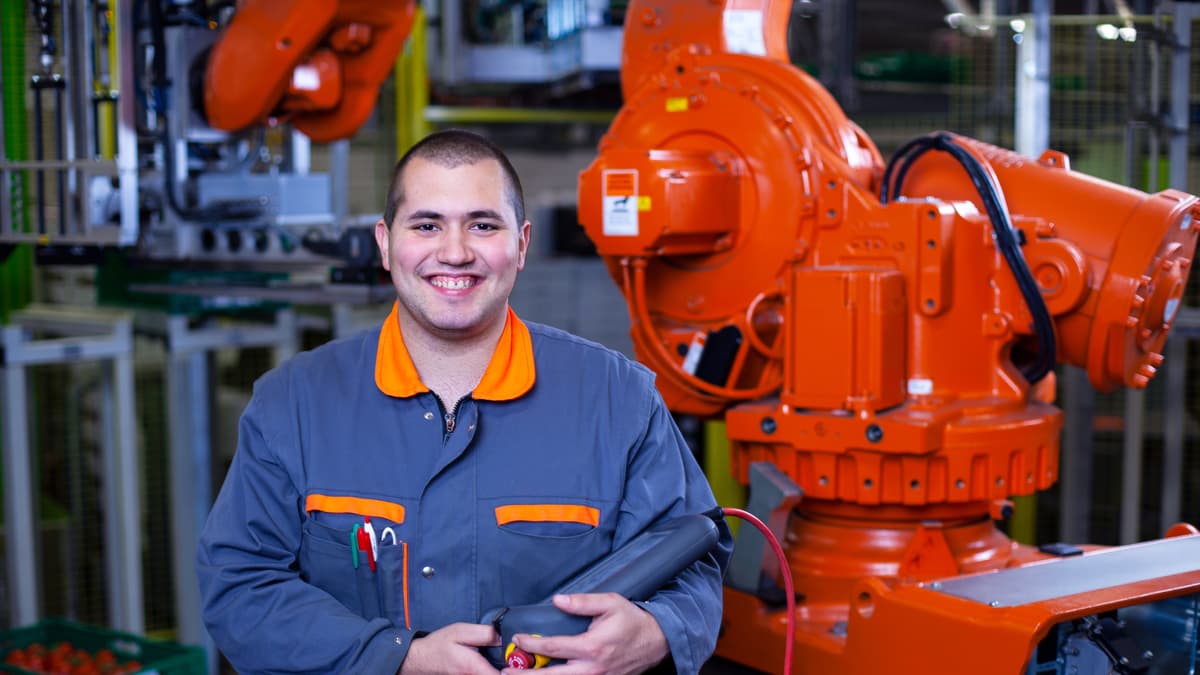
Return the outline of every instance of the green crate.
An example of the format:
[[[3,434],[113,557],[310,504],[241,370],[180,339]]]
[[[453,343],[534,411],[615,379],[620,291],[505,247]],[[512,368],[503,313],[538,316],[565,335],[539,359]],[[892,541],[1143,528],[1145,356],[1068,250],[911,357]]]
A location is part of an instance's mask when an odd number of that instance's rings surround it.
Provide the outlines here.
[[[154,640],[128,633],[80,624],[58,618],[48,618],[33,625],[0,632],[0,672],[27,675],[30,671],[2,662],[9,652],[40,642],[49,650],[62,641],[70,642],[74,647],[94,654],[103,649],[110,649],[121,663],[136,659],[143,665],[139,673],[165,675],[205,675],[207,670],[205,653],[202,647],[180,645],[172,642]]]

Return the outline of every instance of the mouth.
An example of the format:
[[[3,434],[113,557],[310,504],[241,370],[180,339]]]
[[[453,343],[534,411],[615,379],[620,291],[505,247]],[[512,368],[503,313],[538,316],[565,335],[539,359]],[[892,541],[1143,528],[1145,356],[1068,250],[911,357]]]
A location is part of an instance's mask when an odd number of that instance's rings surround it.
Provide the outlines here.
[[[430,284],[440,289],[456,291],[469,289],[475,285],[479,281],[475,276],[464,276],[436,275],[427,278]]]

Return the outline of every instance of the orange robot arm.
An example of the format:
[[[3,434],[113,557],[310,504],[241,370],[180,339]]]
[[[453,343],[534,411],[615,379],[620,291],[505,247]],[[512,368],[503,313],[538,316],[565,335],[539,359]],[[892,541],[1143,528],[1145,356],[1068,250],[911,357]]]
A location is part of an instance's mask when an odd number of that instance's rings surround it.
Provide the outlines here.
[[[379,85],[385,80],[411,28],[416,4],[411,0],[375,2],[364,0],[246,0],[241,5],[210,54],[205,75],[204,109],[210,125],[221,130],[236,131],[267,122],[269,118],[284,118],[315,141],[328,142],[352,136],[374,109]]]
[[[1049,151],[1037,160],[950,133],[915,140],[886,167],[875,146],[816,81],[788,63],[783,47],[790,3],[782,0],[633,1],[627,14],[622,76],[625,102],[579,181],[579,218],[628,301],[636,356],[658,373],[658,386],[673,411],[724,416],[736,477],[748,483],[752,463],[769,461],[801,488],[804,496],[787,520],[788,559],[802,602],[797,637],[801,673],[938,672],[936,668],[893,670],[888,660],[926,633],[956,635],[956,651],[978,655],[960,672],[1015,673],[1050,626],[1044,618],[1013,621],[1016,653],[988,659],[993,606],[936,602],[939,594],[919,612],[876,612],[877,589],[1023,565],[1046,556],[1013,543],[990,522],[1003,500],[1050,487],[1057,478],[1061,412],[1048,402],[1046,379],[1057,362],[1084,367],[1096,388],[1144,387],[1158,367],[1190,270],[1200,226],[1198,198],[1175,190],[1149,194],[1072,172],[1065,155]],[[777,668],[782,621],[757,599],[754,583],[726,591],[726,631],[717,652],[769,672]],[[1139,599],[1137,587],[1098,589],[1072,606],[1091,608]],[[1176,580],[1155,579],[1155,593],[1176,594],[1200,587],[1200,569]],[[877,630],[887,642],[862,641]],[[1033,603],[1026,619],[1047,607]]]

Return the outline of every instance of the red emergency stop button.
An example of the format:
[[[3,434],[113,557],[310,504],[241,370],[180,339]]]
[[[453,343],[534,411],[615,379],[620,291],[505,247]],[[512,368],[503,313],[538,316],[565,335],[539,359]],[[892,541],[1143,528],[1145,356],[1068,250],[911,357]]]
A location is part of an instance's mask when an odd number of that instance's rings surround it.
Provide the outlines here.
[[[541,668],[548,664],[550,660],[548,657],[536,654],[531,654],[511,643],[505,649],[505,658],[506,664],[509,668],[518,669],[534,669]]]

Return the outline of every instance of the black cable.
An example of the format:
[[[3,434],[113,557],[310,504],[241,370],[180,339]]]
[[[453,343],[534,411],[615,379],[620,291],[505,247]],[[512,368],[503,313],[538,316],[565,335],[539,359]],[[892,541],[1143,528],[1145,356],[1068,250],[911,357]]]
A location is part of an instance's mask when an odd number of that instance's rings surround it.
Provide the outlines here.
[[[1035,335],[1038,341],[1038,350],[1035,362],[1021,368],[1023,376],[1032,384],[1039,381],[1052,371],[1056,363],[1056,340],[1053,322],[1039,288],[1031,273],[1020,249],[1021,242],[1004,205],[999,188],[977,158],[955,141],[950,134],[937,133],[915,139],[901,147],[886,167],[881,189],[881,202],[885,204],[891,199],[900,196],[901,188],[908,172],[922,154],[935,149],[948,153],[963,167],[979,195],[992,225],[996,243],[1013,275],[1033,319]],[[898,165],[899,169],[894,182],[892,176]]]
[[[162,8],[161,0],[147,0],[151,39],[154,49],[154,60],[152,66],[151,88],[158,128],[158,140],[163,146],[164,180],[163,190],[166,194],[168,206],[184,220],[197,220],[197,212],[180,204],[175,193],[175,162],[174,143],[168,130],[168,121],[164,109],[166,102],[165,92],[171,85],[166,69],[165,20]]]
[[[895,181],[895,191],[897,198],[899,194],[899,187],[903,181],[903,176],[911,162],[933,146],[937,142],[932,135],[926,135],[915,139],[900,147],[886,166],[881,186],[881,203],[886,204],[891,200],[892,182],[892,174],[900,160],[906,160],[901,172],[901,177]]]

